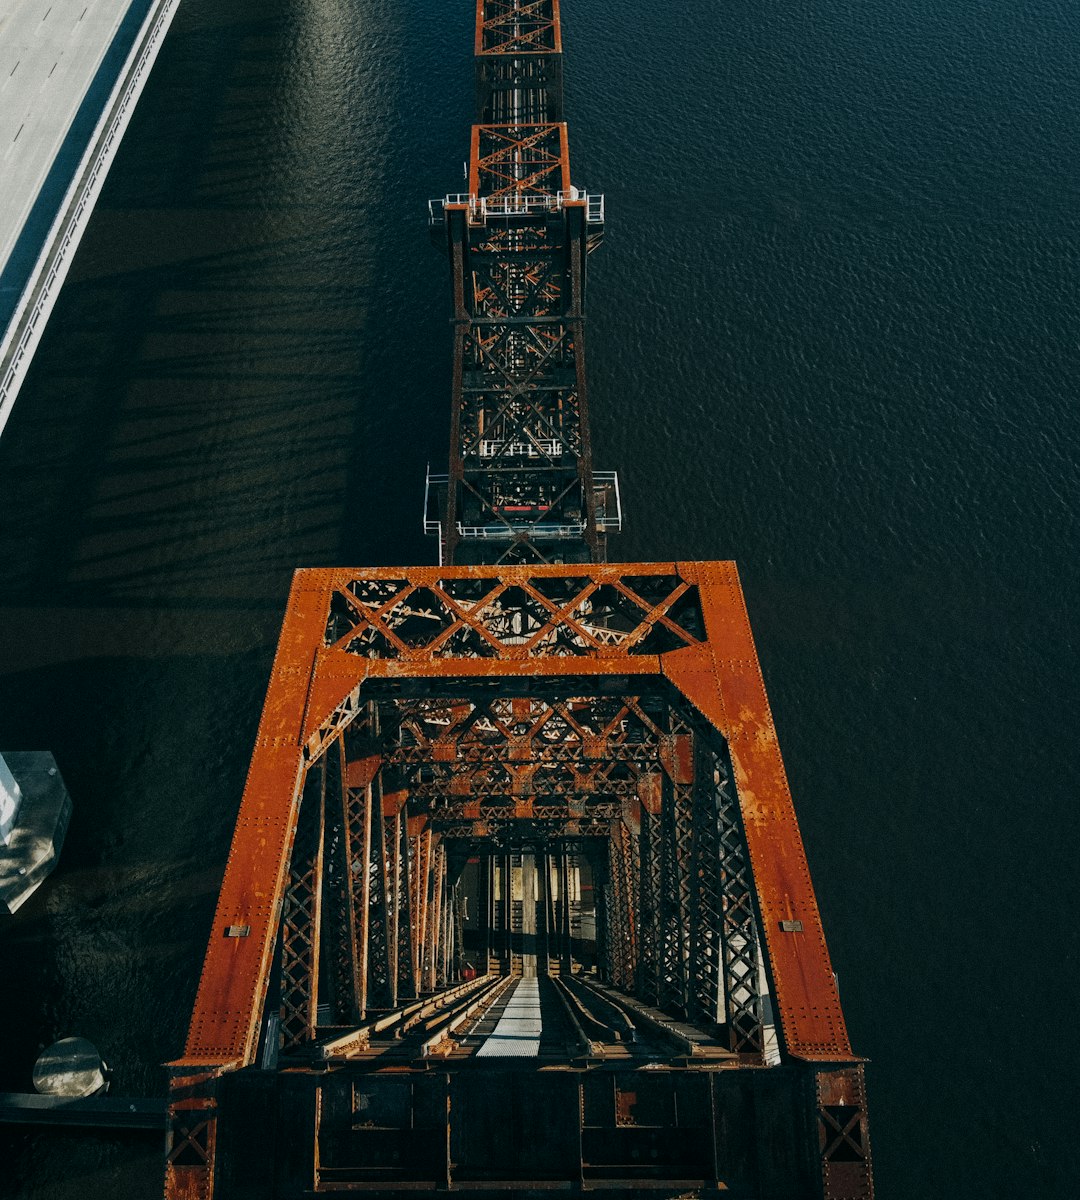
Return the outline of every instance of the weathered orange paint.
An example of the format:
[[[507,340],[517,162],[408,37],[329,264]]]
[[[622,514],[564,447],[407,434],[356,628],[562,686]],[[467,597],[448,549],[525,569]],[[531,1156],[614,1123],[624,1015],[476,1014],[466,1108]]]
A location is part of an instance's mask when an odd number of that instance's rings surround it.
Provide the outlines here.
[[[662,673],[728,740],[752,863],[785,1045],[794,1056],[825,1061],[853,1061],[799,831],[734,563],[719,562],[526,567],[336,569],[299,571],[295,576],[198,991],[184,1062],[235,1065],[252,1061],[295,826],[298,800],[306,767],[305,747],[316,745],[335,710],[370,681],[405,677],[442,679],[622,676],[654,677]],[[504,647],[500,658],[437,658],[416,649],[393,659],[367,659],[323,645],[332,594],[354,580],[406,579],[414,586],[437,584],[439,579],[477,578],[524,583],[528,578],[580,576],[614,584],[621,576],[675,575],[698,587],[705,622],[706,642],[660,655],[631,655],[609,645],[575,658],[516,654],[516,647]],[[677,780],[685,779],[690,766],[684,749],[673,743],[668,769]],[[223,929],[233,923],[252,927],[248,938],[224,938]],[[780,920],[801,920],[801,933],[781,933]],[[420,833],[420,821],[409,817],[408,835]],[[522,800],[515,815],[529,816],[532,805]],[[640,801],[651,811],[657,798],[643,793]]]
[[[818,909],[737,572],[731,563],[679,564],[683,577],[697,579],[709,639],[703,646],[680,649],[662,657],[663,672],[679,690],[727,738],[772,970],[783,1035],[789,1053],[805,1059],[835,1061],[853,1058]],[[801,920],[802,932],[782,933],[780,920]]]

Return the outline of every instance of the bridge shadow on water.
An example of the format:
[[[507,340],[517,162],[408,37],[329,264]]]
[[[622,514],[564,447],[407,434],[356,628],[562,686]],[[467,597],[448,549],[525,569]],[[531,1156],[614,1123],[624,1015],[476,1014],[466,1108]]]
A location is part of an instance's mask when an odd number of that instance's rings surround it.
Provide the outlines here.
[[[292,570],[297,566],[433,561],[435,548],[420,529],[425,464],[445,461],[450,361],[445,263],[428,242],[425,199],[455,188],[468,121],[468,6],[460,13],[460,54],[437,54],[446,14],[363,0],[347,5],[353,24],[290,1],[183,4],[112,172],[0,447],[0,747],[52,749],[76,806],[60,868],[0,935],[0,971],[8,980],[8,1036],[0,1045],[0,1089],[24,1089],[38,1046],[74,1032],[95,1040],[115,1072],[115,1092],[153,1094],[164,1089],[160,1063],[180,1052]],[[117,1198],[158,1190],[160,1158],[103,1138],[4,1136],[17,1194],[69,1197],[97,1176]],[[450,153],[416,159],[428,139]],[[420,69],[437,59],[445,81]],[[411,62],[402,44],[424,42]]]

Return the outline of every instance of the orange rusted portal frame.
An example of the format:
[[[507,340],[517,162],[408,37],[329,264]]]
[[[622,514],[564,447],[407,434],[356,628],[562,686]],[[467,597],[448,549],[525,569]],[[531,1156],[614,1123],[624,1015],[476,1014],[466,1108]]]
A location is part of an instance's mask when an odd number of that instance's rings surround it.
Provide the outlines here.
[[[515,202],[523,206],[531,200],[539,200],[570,192],[571,183],[566,123],[473,125],[469,180],[470,193],[492,202]]]
[[[524,3],[520,0],[477,0],[474,52],[476,56],[511,55],[515,57],[527,54],[561,54],[562,48],[559,0],[534,0]]]
[[[284,894],[305,773],[342,731],[364,700],[364,690],[384,681],[437,680],[452,695],[458,680],[500,680],[508,693],[533,681],[610,676],[638,688],[646,678],[664,678],[713,726],[729,748],[785,1048],[795,1058],[854,1062],[735,565],[721,562],[541,568],[442,568],[301,570],[296,573],[202,974],[183,1065],[238,1066],[253,1062]],[[699,641],[679,628],[670,632],[687,643],[664,654],[639,653],[635,648],[667,620],[665,610],[644,611],[639,626],[607,644],[575,613],[602,584],[618,588],[622,577],[672,577],[698,596],[705,634]],[[394,634],[395,616],[421,588],[438,598],[452,617],[426,645],[410,645]],[[500,597],[514,587],[549,617],[524,641],[493,632]],[[581,590],[567,606],[551,603],[534,585],[545,578],[581,580]],[[393,596],[375,606],[356,597],[357,580],[395,583]],[[479,582],[479,598],[467,606],[451,598],[443,584],[465,579]],[[490,652],[455,658],[452,644],[467,633]],[[328,638],[336,601],[354,622],[341,637]],[[561,651],[560,633],[583,643],[578,653]],[[227,937],[229,928],[248,928],[246,937]],[[361,640],[360,654],[347,648]]]

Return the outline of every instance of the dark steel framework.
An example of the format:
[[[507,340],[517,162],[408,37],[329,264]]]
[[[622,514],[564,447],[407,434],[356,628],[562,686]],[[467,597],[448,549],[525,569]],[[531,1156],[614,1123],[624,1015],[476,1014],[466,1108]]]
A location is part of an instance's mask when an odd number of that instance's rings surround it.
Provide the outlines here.
[[[295,1200],[333,1191],[375,1196],[452,1190],[469,1198],[557,1187],[622,1200],[636,1194],[872,1200],[873,1190],[862,1064],[852,1053],[736,571],[732,563],[606,564],[605,537],[617,514],[617,485],[591,472],[582,341],[584,259],[599,235],[602,204],[570,187],[561,95],[561,41],[557,0],[478,0],[477,99],[469,193],[432,206],[449,249],[456,304],[450,475],[429,481],[427,527],[440,535],[440,566],[296,572],[206,956],[184,1056],[172,1065],[169,1200]],[[534,1059],[482,1058],[479,1034],[523,975],[538,978],[546,1032]]]
[[[441,563],[603,561],[608,533],[619,530],[621,518],[616,475],[594,472],[590,445],[584,345],[586,258],[602,241],[604,197],[581,192],[571,184],[566,125],[562,121],[562,49],[557,1],[480,0],[477,12],[476,57],[477,124],[472,129],[468,192],[431,203],[432,230],[447,247],[451,265],[454,335],[449,469],[447,476],[429,476],[424,528],[439,538]]]

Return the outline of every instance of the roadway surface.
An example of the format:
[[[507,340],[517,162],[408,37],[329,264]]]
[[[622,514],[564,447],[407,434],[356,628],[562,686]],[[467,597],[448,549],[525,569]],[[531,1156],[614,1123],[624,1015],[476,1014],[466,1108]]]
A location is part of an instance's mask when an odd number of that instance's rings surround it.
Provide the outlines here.
[[[138,0],[0,0],[0,274],[4,271],[27,218],[62,148],[80,107],[129,9],[147,7]]]

